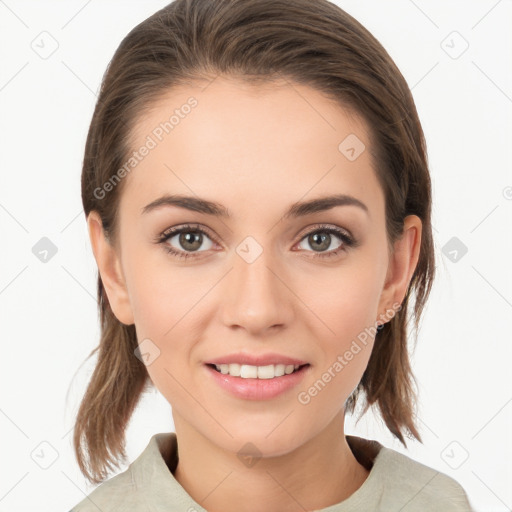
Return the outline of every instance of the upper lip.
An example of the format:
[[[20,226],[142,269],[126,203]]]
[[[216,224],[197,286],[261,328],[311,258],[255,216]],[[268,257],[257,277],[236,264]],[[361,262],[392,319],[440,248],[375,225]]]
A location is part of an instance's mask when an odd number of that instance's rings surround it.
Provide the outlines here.
[[[256,366],[261,366],[282,364],[287,365],[301,365],[308,364],[307,362],[296,358],[274,353],[270,353],[255,355],[244,353],[234,353],[212,359],[206,361],[206,364],[213,364],[217,365],[224,364],[242,364]]]

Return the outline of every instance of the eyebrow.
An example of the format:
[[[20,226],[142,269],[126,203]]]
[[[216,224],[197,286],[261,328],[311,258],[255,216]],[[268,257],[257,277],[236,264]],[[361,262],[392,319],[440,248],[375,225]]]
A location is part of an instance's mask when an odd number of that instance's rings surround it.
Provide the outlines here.
[[[227,218],[231,218],[232,214],[226,207],[218,203],[197,197],[180,195],[170,195],[166,194],[150,203],[142,208],[142,215],[167,206],[174,206],[201,213],[218,217]],[[354,206],[358,207],[368,214],[368,207],[362,202],[353,196],[342,194],[337,194],[292,204],[283,216],[284,219],[293,218],[297,218],[315,213],[326,211],[338,206]]]

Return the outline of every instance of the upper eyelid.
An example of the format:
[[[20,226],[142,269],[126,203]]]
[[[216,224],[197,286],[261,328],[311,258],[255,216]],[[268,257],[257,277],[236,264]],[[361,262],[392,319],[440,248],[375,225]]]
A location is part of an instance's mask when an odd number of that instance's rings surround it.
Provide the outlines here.
[[[354,240],[354,237],[350,231],[345,228],[325,223],[321,224],[313,225],[314,226],[309,226],[302,231],[301,239],[310,234],[318,231],[327,230],[332,230],[337,232],[333,234],[344,234],[352,240]]]

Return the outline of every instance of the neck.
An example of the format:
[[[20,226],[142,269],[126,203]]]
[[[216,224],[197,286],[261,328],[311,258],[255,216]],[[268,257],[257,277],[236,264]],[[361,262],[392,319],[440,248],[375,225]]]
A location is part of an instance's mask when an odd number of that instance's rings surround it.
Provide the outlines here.
[[[344,413],[343,409],[320,434],[285,455],[260,458],[256,464],[244,467],[236,453],[222,449],[178,418],[174,417],[178,442],[179,460],[174,476],[191,497],[204,508],[210,511],[237,512],[254,511],[254,503],[258,504],[259,509],[271,512],[301,512],[320,509],[336,504],[348,498],[362,485],[370,472],[358,463],[346,441],[344,433]]]

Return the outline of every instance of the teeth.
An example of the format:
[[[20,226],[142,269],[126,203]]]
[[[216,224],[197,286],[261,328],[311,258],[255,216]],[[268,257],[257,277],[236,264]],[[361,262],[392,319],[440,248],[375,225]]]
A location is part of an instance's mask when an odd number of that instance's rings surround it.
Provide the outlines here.
[[[287,375],[292,373],[300,367],[299,365],[288,365],[280,364],[274,365],[258,366],[234,364],[222,364],[214,366],[220,373],[243,378],[271,379],[275,377],[280,377],[286,374]]]
[[[292,365],[288,365],[286,366],[285,367],[285,374],[291,374],[294,370],[294,366]]]
[[[241,365],[237,364],[232,364],[228,365],[224,365],[228,368],[228,371],[225,373],[229,373],[232,376],[237,376],[237,377],[241,375]]]
[[[242,365],[240,371],[240,377],[245,378],[257,378],[258,376],[258,367],[254,366],[246,365]]]
[[[275,365],[274,374],[276,377],[283,376],[285,373],[285,365],[283,364],[277,364],[279,365]]]

